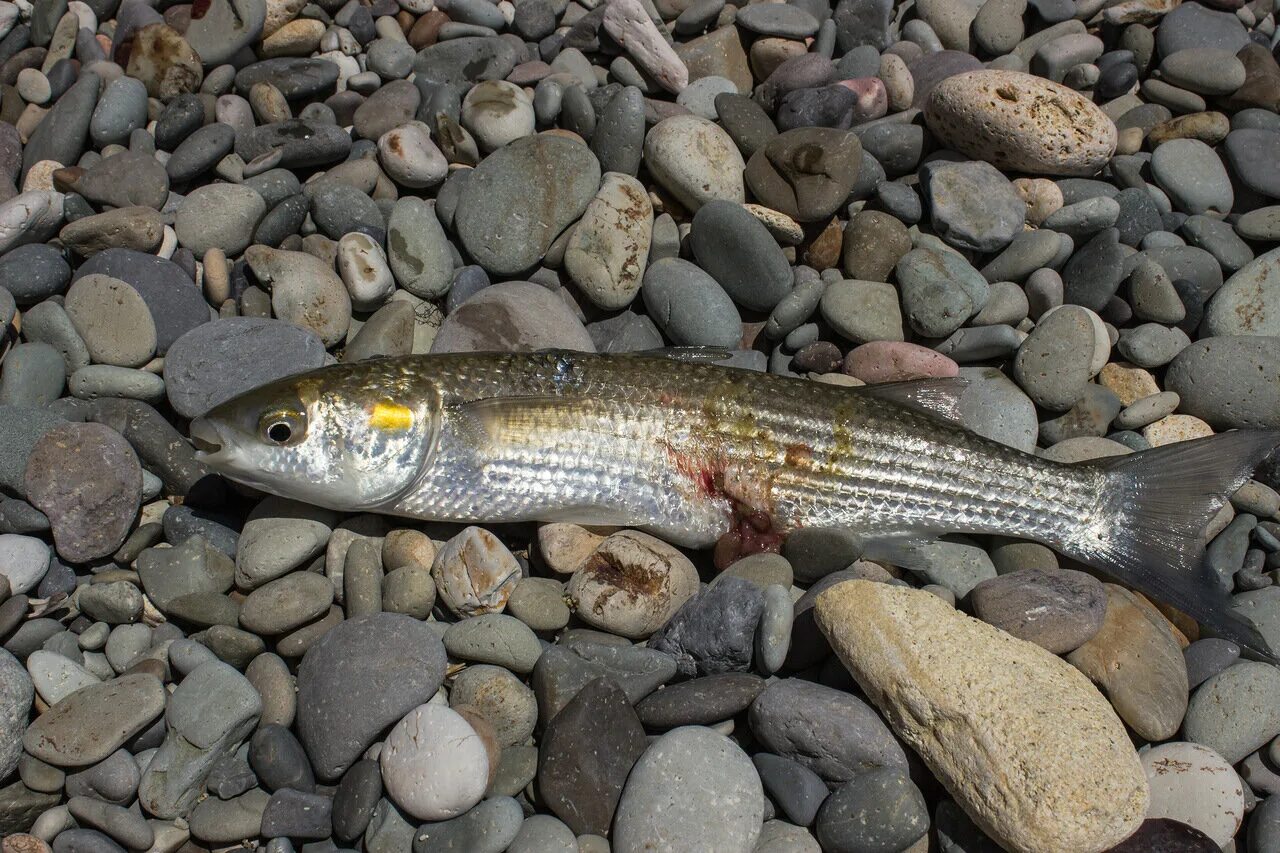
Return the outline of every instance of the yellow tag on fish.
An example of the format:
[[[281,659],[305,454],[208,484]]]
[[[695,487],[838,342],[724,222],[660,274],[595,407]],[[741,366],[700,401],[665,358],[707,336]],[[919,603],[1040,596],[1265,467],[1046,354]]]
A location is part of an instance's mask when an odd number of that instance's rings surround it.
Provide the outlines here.
[[[413,413],[408,407],[388,401],[384,401],[374,404],[370,418],[370,425],[377,429],[391,431],[402,431],[411,428],[413,421]]]

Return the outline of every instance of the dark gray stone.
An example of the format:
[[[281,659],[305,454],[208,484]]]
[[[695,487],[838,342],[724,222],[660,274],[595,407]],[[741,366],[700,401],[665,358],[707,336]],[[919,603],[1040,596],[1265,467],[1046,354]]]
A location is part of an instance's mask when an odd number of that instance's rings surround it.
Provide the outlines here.
[[[672,655],[676,659],[679,672],[687,677],[748,670],[752,662],[755,632],[764,606],[761,590],[754,584],[741,578],[726,577],[720,582],[701,591],[683,605],[665,626],[649,639],[649,648]]]
[[[307,652],[298,671],[298,731],[319,779],[327,781],[336,780],[385,729],[436,692],[444,678],[445,652],[439,637],[421,622],[402,614],[380,613],[344,621],[322,636]]]
[[[852,694],[816,683],[794,679],[774,681],[753,703],[749,716],[752,731],[767,750],[794,759],[815,772],[829,783],[844,783],[869,770],[881,767],[907,769],[907,759],[902,747],[872,707]]]
[[[577,834],[608,835],[626,777],[647,746],[643,728],[626,694],[611,678],[595,678],[583,687],[548,724],[541,740],[537,781],[539,793],[546,805]]]

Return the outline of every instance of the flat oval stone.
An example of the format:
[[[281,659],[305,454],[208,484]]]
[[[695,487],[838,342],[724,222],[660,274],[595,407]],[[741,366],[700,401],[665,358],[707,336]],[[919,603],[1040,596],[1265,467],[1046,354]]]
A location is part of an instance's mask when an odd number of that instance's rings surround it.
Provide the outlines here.
[[[550,348],[593,352],[595,348],[584,326],[564,301],[542,286],[531,282],[509,281],[485,288],[469,298],[446,317],[431,346],[431,352],[471,352],[492,351],[527,352]]]
[[[26,487],[27,498],[48,517],[59,556],[75,564],[111,555],[120,547],[133,524],[142,497],[142,471],[134,450],[117,431],[98,423],[68,423],[49,429],[36,443],[27,462]]]
[[[419,51],[413,65],[416,78],[427,82],[444,84],[505,79],[519,60],[518,52],[505,38],[468,36],[439,42],[428,46]]]
[[[408,713],[388,734],[379,757],[386,793],[409,814],[423,820],[440,820],[457,817],[478,803],[484,794],[489,774],[489,758],[483,740],[465,718],[450,708],[431,704],[422,704]]]
[[[1065,86],[1028,74],[1003,70],[976,70],[949,77],[932,88],[924,114],[931,130],[949,147],[1003,169],[1038,175],[1094,175],[1108,161],[1115,149],[1118,134],[1114,123],[1094,103]]]
[[[279,635],[312,621],[327,612],[334,598],[334,588],[328,578],[312,572],[295,572],[267,583],[252,591],[245,599],[239,614],[240,626],[260,635],[269,636]]]
[[[284,321],[259,318],[237,317],[216,320],[188,332],[174,342],[165,360],[166,391],[171,406],[184,417],[195,417],[243,392],[284,376],[322,366],[325,361],[324,343],[311,331]]]
[[[252,245],[245,253],[244,258],[259,281],[270,285],[272,310],[277,317],[311,330],[329,347],[344,340],[351,321],[351,300],[346,288],[333,266],[306,252],[277,250],[261,245]]]
[[[1107,606],[1102,628],[1066,658],[1102,689],[1121,718],[1142,737],[1152,741],[1166,740],[1176,734],[1185,713],[1188,690],[1186,667],[1181,648],[1167,620],[1150,604],[1133,593],[1112,584],[1106,584]]]
[[[1191,698],[1184,722],[1183,735],[1186,740],[1206,746],[1219,754],[1229,763],[1236,763],[1263,746],[1280,732],[1280,705],[1276,702],[1280,693],[1280,672],[1268,664],[1241,660],[1205,681]]]
[[[547,725],[540,744],[537,784],[549,808],[576,833],[608,834],[629,773],[646,748],[644,730],[625,693],[610,678],[596,678],[585,685]]]
[[[642,723],[649,728],[664,729],[687,725],[710,725],[733,717],[747,708],[764,689],[767,683],[759,676],[749,673],[723,673],[691,679],[656,691],[637,704],[636,710]]]
[[[751,310],[769,312],[792,288],[792,273],[785,256],[764,225],[739,203],[715,199],[704,204],[694,216],[690,240],[691,246],[700,266],[712,276],[736,302]]]
[[[132,737],[143,730],[164,711],[167,694],[158,678],[148,674],[121,675],[110,681],[86,687],[72,694],[33,721],[23,736],[23,747],[32,755],[57,767],[81,767],[103,761]]]
[[[278,166],[289,169],[325,165],[345,159],[351,148],[352,138],[338,126],[317,121],[297,118],[276,123],[260,125],[236,134],[235,152],[247,162],[276,150],[281,151]]]
[[[816,683],[794,679],[783,679],[771,683],[752,703],[749,719],[752,731],[767,750],[796,760],[829,782],[844,783],[866,771],[879,767],[906,768],[907,757],[885,724],[865,701],[849,693]]]
[[[146,303],[156,329],[156,353],[164,355],[175,340],[210,319],[208,306],[194,282],[180,266],[170,260],[128,249],[110,249],[98,253],[78,267],[73,278],[73,282],[92,274],[105,275],[127,283]]]
[[[286,99],[301,100],[320,94],[335,84],[340,74],[339,66],[335,63],[322,58],[285,57],[263,60],[243,67],[235,75],[235,86],[237,93],[246,98],[255,84],[268,83],[275,87]]]
[[[1245,809],[1245,796],[1240,778],[1227,762],[1213,750],[1199,744],[1184,742],[1170,742],[1156,745],[1141,752],[1139,756],[1151,787],[1152,801],[1147,813],[1149,818],[1168,818],[1199,829],[1221,847],[1229,844],[1242,823]]]
[[[742,321],[734,302],[717,281],[696,265],[680,258],[671,257],[658,260],[648,267],[642,285],[642,297],[649,315],[657,326],[677,345],[736,347],[742,337]]]
[[[643,184],[629,175],[606,172],[599,190],[588,206],[570,238],[564,254],[565,269],[591,301],[605,310],[616,310],[628,306],[638,293],[647,264],[653,228],[653,209]]]
[[[1198,417],[1219,428],[1274,428],[1280,425],[1280,413],[1274,403],[1280,390],[1280,337],[1245,335],[1202,338],[1184,349],[1170,363],[1165,376],[1165,388],[1180,395],[1180,412]]]
[[[68,291],[65,306],[67,315],[85,343],[94,362],[125,367],[140,367],[154,356],[157,344],[157,330],[149,309],[139,293],[123,281],[101,274],[91,274],[79,278]]]
[[[977,617],[1017,637],[1037,644],[1056,654],[1066,654],[1091,639],[1102,627],[1106,606],[1106,595],[1102,584],[1093,576],[1073,570],[1048,571],[1036,568],[1025,568],[978,583],[971,593],[971,600]]]
[[[1273,249],[1251,261],[1234,273],[1212,297],[1206,307],[1201,335],[1205,337],[1235,335],[1251,335],[1280,336],[1280,249]]]
[[[504,853],[515,840],[525,819],[522,809],[516,800],[508,796],[493,796],[484,800],[462,815],[448,820],[428,823],[421,827],[413,837],[422,852],[440,850],[465,850],[474,853]]]
[[[486,157],[466,179],[453,222],[464,247],[489,273],[511,277],[539,263],[554,240],[569,224],[580,217],[595,194],[600,181],[599,163],[587,148],[568,138],[543,134],[520,139]],[[536,219],[526,219],[525,210],[538,210]]]
[[[1223,213],[1233,208],[1234,194],[1228,171],[1216,152],[1201,140],[1184,138],[1170,141],[1158,147],[1152,155],[1150,166],[1152,175],[1156,183],[1168,196],[1176,210],[1190,214],[1202,214],[1210,211]]]

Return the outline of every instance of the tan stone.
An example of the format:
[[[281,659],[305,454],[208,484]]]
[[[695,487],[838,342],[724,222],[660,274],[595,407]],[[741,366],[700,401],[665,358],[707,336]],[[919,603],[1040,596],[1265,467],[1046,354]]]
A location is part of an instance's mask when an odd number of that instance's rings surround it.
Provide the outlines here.
[[[1162,143],[1181,138],[1194,138],[1212,146],[1222,142],[1230,131],[1230,121],[1224,113],[1214,111],[1195,113],[1173,117],[1152,127],[1147,137],[1153,149]]]
[[[1153,447],[1210,436],[1214,434],[1211,426],[1204,421],[1191,415],[1181,414],[1172,414],[1144,427],[1142,431],[1143,436]]]
[[[1113,154],[1117,143],[1117,127],[1092,101],[1067,87],[1030,74],[1005,70],[976,70],[949,77],[933,88],[924,112],[928,126],[945,145],[974,158],[985,160],[1000,168],[1036,175],[1065,175],[1088,176],[1097,173]]]
[[[539,550],[547,567],[557,574],[573,574],[604,540],[604,536],[594,533],[579,525],[556,522],[542,525],[538,531],[538,542]]]
[[[693,40],[677,45],[676,52],[687,67],[690,82],[709,76],[721,76],[731,80],[742,94],[750,94],[753,87],[753,78],[737,27],[726,26]]]
[[[1099,383],[1115,393],[1124,407],[1136,401],[1160,392],[1154,377],[1149,371],[1123,362],[1111,362],[1102,367],[1098,375]]]
[[[928,592],[856,579],[833,587],[818,597],[815,612],[818,625],[865,694],[878,706],[898,736],[916,751],[971,819],[1007,850],[1023,853],[1100,853],[1125,838],[1141,824],[1150,797],[1146,778],[1122,722],[1096,688],[1080,672],[1047,651],[963,614]]]
[[[804,230],[794,219],[779,211],[754,203],[748,203],[744,205],[745,209],[763,223],[774,238],[785,245],[795,245],[804,240]]]
[[[1015,190],[1027,205],[1027,222],[1034,226],[1038,226],[1053,213],[1063,206],[1064,198],[1061,190],[1054,181],[1043,178],[1018,178],[1012,182]]]
[[[174,29],[164,24],[156,23],[142,27],[134,37],[126,70],[127,75],[143,82],[150,96],[166,102],[177,95],[196,91],[203,80],[203,68],[199,57],[183,37]]]
[[[699,590],[699,576],[691,561],[676,548],[648,534],[631,529],[609,535],[568,582],[567,593],[573,599],[578,617],[591,626],[633,639],[646,637],[666,624],[680,607]]]
[[[1102,689],[1121,718],[1142,737],[1151,741],[1164,741],[1176,734],[1187,708],[1189,692],[1187,670],[1180,645],[1167,620],[1145,600],[1116,584],[1104,584],[1108,599],[1103,625],[1095,636],[1067,656],[1067,660]]]
[[[268,58],[298,56],[305,57],[318,48],[326,28],[323,22],[313,19],[296,19],[284,24],[263,40],[260,50],[263,59]]]

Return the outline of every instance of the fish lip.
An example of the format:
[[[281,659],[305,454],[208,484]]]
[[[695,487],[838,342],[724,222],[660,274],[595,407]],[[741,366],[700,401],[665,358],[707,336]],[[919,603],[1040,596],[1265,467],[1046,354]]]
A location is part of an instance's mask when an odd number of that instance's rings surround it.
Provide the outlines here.
[[[216,424],[203,417],[199,417],[190,422],[188,432],[191,442],[196,450],[195,454],[197,461],[206,463],[215,462],[229,450],[228,443]]]

